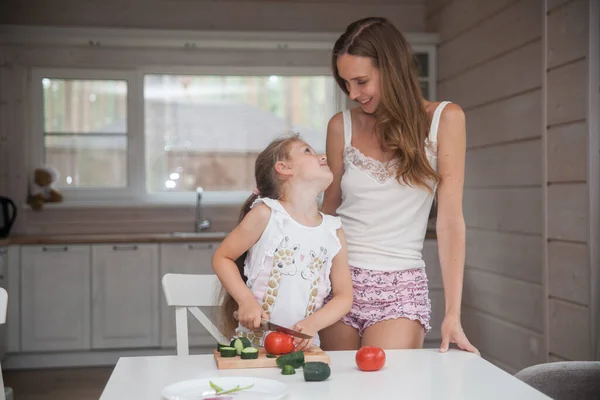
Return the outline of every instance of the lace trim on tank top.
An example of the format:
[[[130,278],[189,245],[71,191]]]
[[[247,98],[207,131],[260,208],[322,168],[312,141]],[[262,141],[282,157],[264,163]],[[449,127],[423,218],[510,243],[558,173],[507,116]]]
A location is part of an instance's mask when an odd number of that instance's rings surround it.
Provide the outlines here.
[[[374,158],[365,155],[351,144],[352,136],[352,123],[350,110],[343,111],[344,135],[345,143],[343,156],[344,161],[353,165],[368,175],[371,179],[380,184],[383,184],[393,177],[395,179],[398,161],[394,159],[387,162],[383,162]],[[427,158],[433,167],[437,170],[437,132],[441,113],[444,107],[451,102],[442,102],[436,107],[428,136],[425,139],[425,150]],[[401,178],[400,183],[403,183]]]
[[[392,178],[395,178],[395,173],[397,164],[397,160],[392,160],[386,163],[365,155],[359,150],[352,146],[346,146],[344,153],[345,160],[364,172],[372,179],[378,183],[382,184]]]
[[[361,170],[377,183],[382,184],[395,177],[398,162],[394,159],[387,162],[383,162],[374,158],[365,155],[359,150],[351,145],[345,147],[344,154],[345,160]],[[429,160],[436,158],[436,143],[432,143],[426,138],[425,150]]]

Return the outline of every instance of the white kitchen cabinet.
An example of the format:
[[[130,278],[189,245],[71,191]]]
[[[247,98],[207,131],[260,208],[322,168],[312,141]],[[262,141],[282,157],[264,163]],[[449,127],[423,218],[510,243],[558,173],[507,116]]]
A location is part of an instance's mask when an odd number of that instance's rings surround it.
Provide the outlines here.
[[[212,266],[212,257],[219,244],[218,242],[210,242],[206,243],[165,243],[161,244],[161,279],[164,274],[169,273],[202,274],[214,274]],[[175,332],[175,313],[174,309],[167,306],[163,292],[161,289],[161,347],[174,347],[176,343]],[[205,346],[214,345],[215,340],[197,320],[188,312],[188,320],[189,346]],[[202,308],[209,315],[210,309]]]
[[[20,351],[21,347],[21,280],[21,275],[20,246],[10,245],[5,254],[5,264],[3,272],[4,276],[4,280],[8,294],[8,304],[6,326],[6,333],[7,351],[15,353]]]
[[[129,244],[105,244],[93,245],[92,254],[92,285],[93,293],[92,308],[93,314],[92,333],[92,349],[157,347],[160,345],[159,308],[158,298],[160,281],[159,272],[158,244]]]
[[[45,246],[21,246],[21,323],[22,329],[21,350],[25,352],[34,351],[50,351],[90,349],[90,245],[47,245]]]

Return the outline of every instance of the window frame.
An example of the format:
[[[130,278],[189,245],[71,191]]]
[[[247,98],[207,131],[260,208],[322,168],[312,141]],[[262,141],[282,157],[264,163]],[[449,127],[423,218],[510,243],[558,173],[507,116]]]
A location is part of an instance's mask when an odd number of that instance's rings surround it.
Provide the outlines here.
[[[146,203],[174,204],[194,202],[196,192],[169,192],[153,193],[147,191],[146,181],[145,133],[144,77],[151,74],[196,75],[285,76],[329,76],[330,72],[328,67],[282,66],[272,67],[268,66],[252,67],[228,66],[221,67],[213,66],[168,66],[166,67],[141,67],[134,70],[85,69],[81,68],[33,68],[31,73],[32,107],[31,163],[33,168],[44,164],[45,159],[43,90],[41,85],[42,79],[120,80],[127,81],[127,186],[123,188],[108,188],[60,187],[68,203],[77,202],[115,202],[120,203],[131,201]],[[249,195],[250,191],[206,191],[203,202],[210,204],[237,204],[243,202]],[[344,94],[333,80],[334,108],[337,112],[342,110]]]
[[[435,44],[412,44],[411,46],[414,54],[420,53],[424,53],[428,54],[428,75],[425,77],[419,77],[419,81],[424,81],[428,83],[429,93],[428,100],[433,102],[437,101],[437,54]]]
[[[228,75],[251,76],[268,76],[272,75],[283,76],[327,76],[331,74],[328,67],[282,66],[251,66],[247,67],[233,66],[216,67],[212,66],[171,66],[169,67],[145,67],[138,70],[139,78],[142,83],[142,89],[140,101],[144,103],[143,81],[145,75],[167,74],[180,75]],[[186,203],[193,202],[196,196],[195,192],[163,192],[155,193],[147,192],[146,182],[144,179],[143,200],[155,203]],[[203,202],[209,204],[237,204],[242,203],[250,196],[250,191],[204,191]],[[334,107],[337,113],[342,110],[343,98],[344,94],[333,80],[334,92]],[[141,112],[142,124],[145,120],[145,107],[143,105]],[[144,146],[143,163],[143,169],[146,165],[145,151]]]
[[[97,200],[102,201],[131,199],[138,198],[140,192],[145,190],[144,186],[145,170],[136,161],[140,156],[143,146],[143,121],[139,119],[139,105],[135,103],[135,98],[132,94],[140,90],[135,71],[127,70],[109,70],[62,68],[33,68],[31,73],[32,126],[31,143],[31,170],[45,164],[45,142],[43,90],[41,83],[42,79],[103,80],[118,80],[127,82],[127,166],[126,170],[127,178],[127,184],[124,188],[110,187],[60,187],[60,191],[64,193],[65,197],[69,201],[84,201]]]

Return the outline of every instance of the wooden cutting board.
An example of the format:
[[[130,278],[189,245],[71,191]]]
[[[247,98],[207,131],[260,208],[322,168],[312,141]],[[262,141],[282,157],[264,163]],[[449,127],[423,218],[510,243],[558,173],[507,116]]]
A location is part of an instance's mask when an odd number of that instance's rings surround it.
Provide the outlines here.
[[[218,369],[233,369],[256,368],[260,368],[277,367],[276,358],[266,358],[267,353],[264,348],[260,348],[258,358],[253,360],[242,360],[239,356],[222,358],[218,350],[214,349],[214,356]],[[330,359],[328,355],[318,347],[314,347],[309,350],[305,351],[305,362],[321,361],[330,364]]]

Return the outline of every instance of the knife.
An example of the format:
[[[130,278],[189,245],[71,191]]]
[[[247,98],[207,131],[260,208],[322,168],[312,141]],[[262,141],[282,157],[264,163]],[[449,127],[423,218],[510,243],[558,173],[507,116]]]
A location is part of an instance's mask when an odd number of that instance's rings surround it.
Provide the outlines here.
[[[260,326],[263,330],[270,331],[275,331],[287,334],[296,337],[304,339],[310,339],[314,337],[276,324],[264,319],[261,319],[261,326]],[[236,311],[232,314],[237,321],[238,319],[238,312]]]

